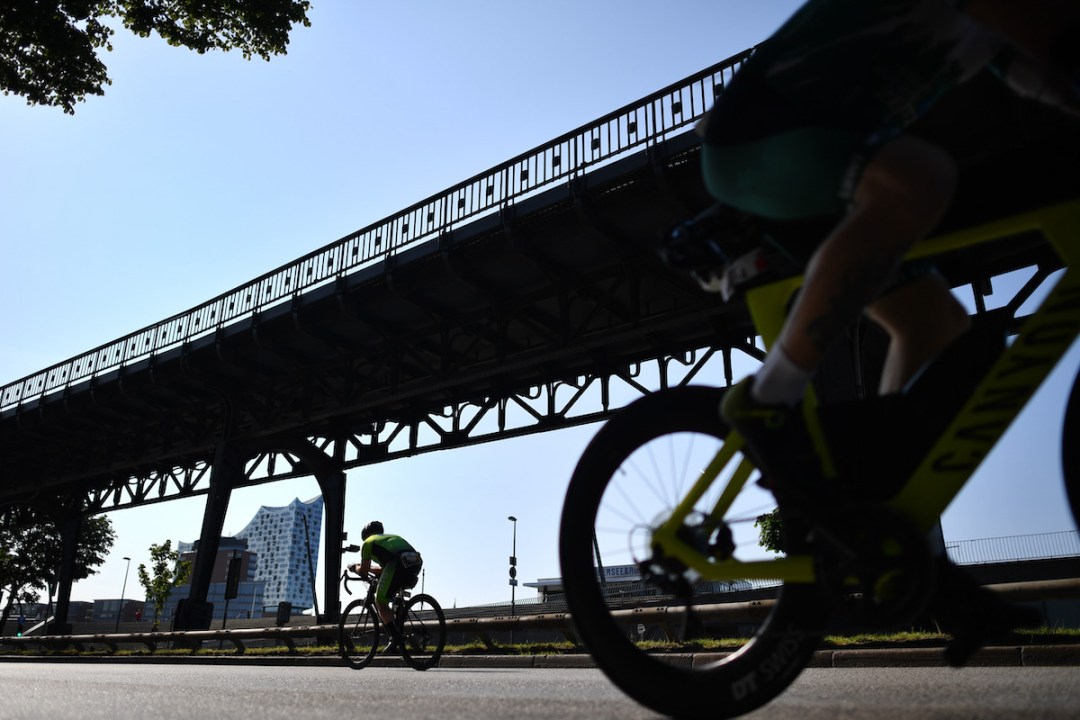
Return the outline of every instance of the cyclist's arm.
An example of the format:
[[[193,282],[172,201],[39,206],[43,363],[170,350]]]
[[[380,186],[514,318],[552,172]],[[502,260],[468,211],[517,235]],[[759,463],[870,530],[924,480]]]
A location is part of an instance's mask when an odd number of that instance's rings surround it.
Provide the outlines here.
[[[350,567],[355,573],[363,577],[370,575],[377,577],[381,574],[382,568],[378,566],[372,566],[371,559],[369,558],[363,558],[361,562]]]

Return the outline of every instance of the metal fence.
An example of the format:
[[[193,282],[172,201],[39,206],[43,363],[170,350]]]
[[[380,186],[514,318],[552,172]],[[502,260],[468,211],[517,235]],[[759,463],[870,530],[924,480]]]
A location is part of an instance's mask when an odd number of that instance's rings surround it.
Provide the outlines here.
[[[1068,558],[1075,558],[1080,569],[1080,530],[946,542],[948,558],[958,565],[969,565]],[[676,598],[658,592],[654,585],[638,582],[612,584],[602,592],[609,606],[627,605],[640,605],[644,602],[677,602]],[[773,580],[739,580],[724,588],[722,583],[714,583],[695,588],[695,594],[715,595],[721,602],[724,595],[755,590],[765,590],[781,586],[780,582]],[[565,598],[560,592],[547,597],[541,596],[518,598],[515,603],[523,613],[557,612],[566,610]],[[509,613],[509,601],[502,601],[460,609],[456,614],[474,616],[501,616]]]
[[[1060,532],[1002,537],[950,542],[946,542],[946,550],[949,558],[957,564],[964,565],[1074,557],[1080,559],[1080,531],[1064,531]]]
[[[348,274],[381,262],[403,249],[438,237],[467,221],[502,210],[520,200],[685,131],[701,118],[721,89],[752,51],[747,50],[476,176],[221,295],[201,305],[0,388],[0,412],[182,344]]]

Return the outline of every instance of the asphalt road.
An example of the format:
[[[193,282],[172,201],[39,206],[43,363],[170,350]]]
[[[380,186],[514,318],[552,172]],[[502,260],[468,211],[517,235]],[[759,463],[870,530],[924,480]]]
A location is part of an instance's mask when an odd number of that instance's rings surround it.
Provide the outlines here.
[[[259,720],[337,720],[361,716],[391,719],[466,718],[577,718],[624,720],[660,717],[625,697],[594,669],[436,669],[423,674],[402,668],[371,667],[358,672],[339,667],[294,667],[80,663],[0,662],[0,686],[5,689],[0,718],[19,720],[171,720],[176,719]],[[938,718],[1076,718],[1080,702],[1080,677],[1075,667],[947,669],[949,668],[902,668],[809,669],[776,701],[745,718],[796,719],[871,718],[875,720],[932,720]]]

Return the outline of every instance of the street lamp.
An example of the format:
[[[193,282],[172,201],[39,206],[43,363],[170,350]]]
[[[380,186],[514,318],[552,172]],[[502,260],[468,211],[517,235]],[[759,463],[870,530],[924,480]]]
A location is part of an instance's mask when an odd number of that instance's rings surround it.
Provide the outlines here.
[[[512,553],[510,557],[509,579],[509,583],[511,587],[511,616],[515,616],[515,590],[518,583],[516,578],[517,574],[516,541],[516,528],[517,518],[513,516],[508,516],[508,520],[512,522],[513,528]]]
[[[131,558],[129,557],[122,557],[127,562],[120,600],[114,632],[118,632],[119,625],[124,603],[124,595],[126,591],[126,584]]]

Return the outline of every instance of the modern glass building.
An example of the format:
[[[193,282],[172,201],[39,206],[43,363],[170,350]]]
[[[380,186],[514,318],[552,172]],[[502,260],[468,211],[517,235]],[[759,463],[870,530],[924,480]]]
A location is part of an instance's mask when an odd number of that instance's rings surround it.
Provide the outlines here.
[[[319,557],[323,501],[321,495],[305,502],[297,499],[285,507],[261,507],[249,523],[236,537],[247,540],[248,549],[257,555],[258,561],[253,580],[265,582],[263,609],[267,612],[276,612],[281,601],[291,603],[294,613],[314,607],[314,575]]]

